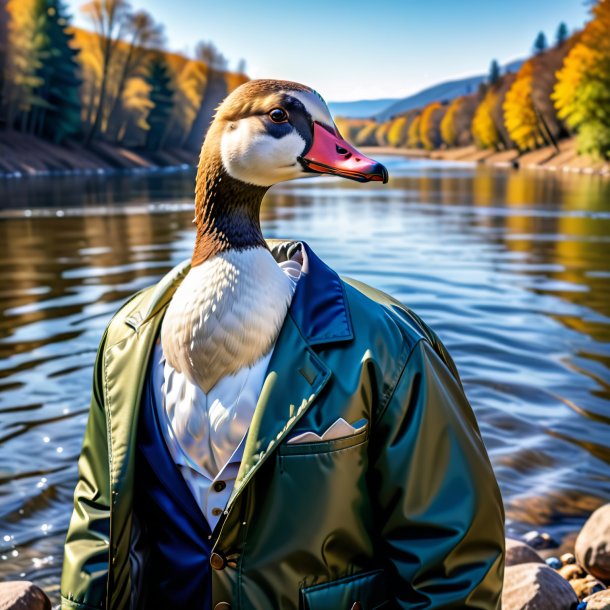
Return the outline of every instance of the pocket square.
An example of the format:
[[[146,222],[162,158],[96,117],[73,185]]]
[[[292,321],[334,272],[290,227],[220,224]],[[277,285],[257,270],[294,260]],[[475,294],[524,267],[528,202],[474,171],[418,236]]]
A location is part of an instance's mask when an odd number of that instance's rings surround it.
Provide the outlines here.
[[[350,436],[362,431],[368,422],[366,419],[359,420],[352,425],[342,418],[338,418],[321,436],[314,432],[308,431],[298,434],[287,440],[287,444],[294,444],[326,441],[340,438]]]

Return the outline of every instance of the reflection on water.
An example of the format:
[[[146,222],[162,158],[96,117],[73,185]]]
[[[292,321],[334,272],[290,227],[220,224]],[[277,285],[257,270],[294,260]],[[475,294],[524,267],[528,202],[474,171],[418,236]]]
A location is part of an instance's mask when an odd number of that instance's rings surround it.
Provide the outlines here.
[[[535,526],[545,528],[560,540],[573,531],[590,511],[610,498],[610,182],[594,177],[515,172],[393,159],[386,160],[393,177],[387,186],[359,185],[333,179],[317,179],[281,185],[270,191],[263,208],[263,223],[266,236],[305,239],[334,269],[392,293],[423,316],[435,328],[454,356],[474,407],[504,495],[510,529],[518,533]],[[9,210],[0,222],[2,276],[0,334],[0,578],[33,578],[56,594],[79,452],[89,402],[91,369],[98,341],[110,316],[131,293],[152,283],[190,253],[194,236],[191,205],[193,173],[131,177],[41,179],[0,183],[0,203]]]

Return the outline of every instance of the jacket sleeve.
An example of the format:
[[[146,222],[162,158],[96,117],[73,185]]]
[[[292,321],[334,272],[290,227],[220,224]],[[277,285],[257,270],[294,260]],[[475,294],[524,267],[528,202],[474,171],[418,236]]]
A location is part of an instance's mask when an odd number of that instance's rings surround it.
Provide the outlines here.
[[[438,610],[465,608],[492,610],[500,608],[504,561],[504,515],[501,497],[475,418],[450,360],[446,364],[427,340],[420,340],[413,349],[391,396],[383,408],[373,429],[370,444],[371,473],[370,486],[388,562],[389,587],[397,607],[413,610],[427,608]]]
[[[103,354],[106,336],[104,335],[98,351],[94,371],[92,399],[81,453],[78,464],[78,480],[74,494],[74,509],[66,538],[61,583],[61,606],[62,610],[80,608],[105,608],[109,561],[110,509],[110,483],[107,429],[103,395]]]

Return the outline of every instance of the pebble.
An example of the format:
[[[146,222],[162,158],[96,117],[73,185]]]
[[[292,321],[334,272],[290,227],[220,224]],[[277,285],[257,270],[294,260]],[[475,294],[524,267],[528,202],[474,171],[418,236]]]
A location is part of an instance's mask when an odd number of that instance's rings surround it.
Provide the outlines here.
[[[558,558],[554,556],[550,557],[548,557],[545,561],[548,566],[556,570],[559,570],[563,565],[562,561]]]
[[[554,548],[558,546],[556,541],[546,532],[541,532],[534,530],[525,534],[523,537],[524,542],[534,549],[539,550]]]
[[[608,610],[610,607],[610,589],[607,589],[600,592],[595,593],[585,599],[586,605],[586,610]]]
[[[573,554],[568,552],[561,555],[560,560],[562,563],[562,565],[574,564],[576,563],[576,559],[574,555]]]
[[[543,563],[529,563],[510,566],[505,569],[504,586],[502,597],[502,610],[571,610],[579,601],[571,585],[554,570]]]
[[[577,561],[585,568],[587,572],[604,582],[610,583],[610,502],[594,511],[581,530],[576,540],[575,553]]]
[[[31,582],[25,581],[9,581],[0,583],[0,610],[51,610],[51,602],[42,590]]]
[[[535,550],[523,542],[512,538],[507,538],[505,542],[506,546],[505,565],[509,566],[527,563],[543,563],[543,559],[538,554]]]
[[[558,572],[563,578],[569,581],[575,579],[581,579],[586,577],[586,573],[582,567],[578,565],[574,564],[568,564],[561,567]]]
[[[583,600],[594,593],[607,589],[602,583],[590,575],[588,575],[584,578],[573,579],[569,581],[579,600]]]

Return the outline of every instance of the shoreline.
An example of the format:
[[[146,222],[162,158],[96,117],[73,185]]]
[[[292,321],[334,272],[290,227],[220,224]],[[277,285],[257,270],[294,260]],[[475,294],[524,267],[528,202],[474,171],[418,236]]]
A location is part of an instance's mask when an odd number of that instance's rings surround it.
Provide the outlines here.
[[[197,167],[198,156],[185,150],[173,148],[156,152],[122,147],[101,141],[95,141],[88,147],[72,140],[65,145],[58,145],[34,136],[16,132],[0,131],[0,180],[13,180],[17,179],[56,176],[107,176],[111,175],[183,171]],[[427,159],[440,161],[472,163],[492,167],[515,169],[530,169],[603,176],[610,176],[610,161],[598,161],[577,153],[575,140],[571,138],[559,142],[559,152],[552,147],[545,147],[521,154],[516,150],[499,151],[481,150],[474,146],[428,151],[423,149],[401,148],[386,146],[361,146],[362,154],[401,156],[414,159]]]
[[[477,149],[474,145],[465,147],[429,151],[421,149],[397,148],[386,146],[374,146],[362,147],[362,153],[368,154],[398,155],[416,159],[427,159],[443,161],[466,162],[495,167],[518,169],[531,169],[605,176],[610,176],[610,161],[598,161],[577,153],[575,140],[571,138],[563,140],[558,144],[559,152],[554,147],[544,147],[521,154],[518,150],[497,151]]]
[[[33,177],[64,176],[111,175],[125,173],[144,173],[162,171],[180,171],[196,167],[198,156],[182,149],[166,149],[155,152],[142,149],[131,149],[95,140],[87,147],[75,141],[69,141],[64,145],[58,145],[46,140],[30,135],[9,131],[0,131],[0,180],[9,180]]]

